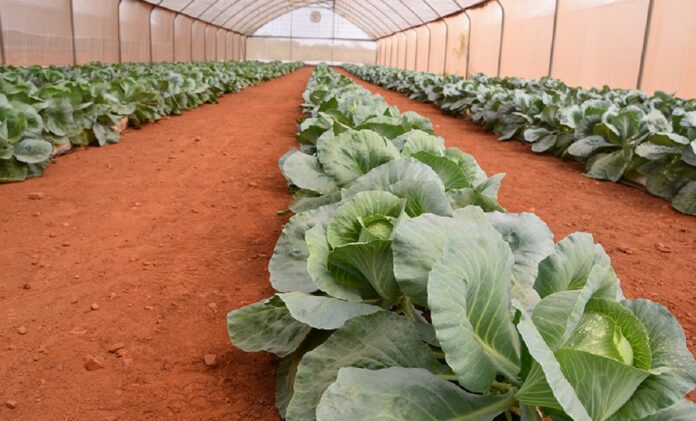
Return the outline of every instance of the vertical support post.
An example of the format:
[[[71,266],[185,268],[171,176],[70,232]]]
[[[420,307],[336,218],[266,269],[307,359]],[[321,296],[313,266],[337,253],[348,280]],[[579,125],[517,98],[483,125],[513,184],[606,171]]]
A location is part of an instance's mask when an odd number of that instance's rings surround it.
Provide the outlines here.
[[[172,22],[172,62],[176,62],[176,20],[180,13],[176,12]]]
[[[4,43],[4,37],[2,25],[2,16],[0,11],[0,56],[2,60],[2,64],[7,64],[7,60],[6,55]]]
[[[442,20],[445,25],[445,43],[444,56],[443,75],[447,76],[447,63],[448,51],[449,45],[448,47],[449,39],[449,28],[446,17],[442,19]]]
[[[331,60],[332,64],[335,64],[335,46],[336,26],[336,14],[334,10],[332,8],[332,37],[331,44],[332,42],[331,55]]]
[[[427,60],[428,60],[426,68],[426,72],[430,72],[430,64],[432,49],[432,32],[427,23],[423,26],[427,29],[429,37],[428,48],[428,55]]]
[[[121,24],[120,13],[121,5],[123,0],[119,0],[117,7],[117,14],[116,12],[117,21],[118,51],[118,55],[119,63],[123,63],[122,56],[122,52],[121,31]]]
[[[554,13],[552,38],[550,51],[550,55],[548,72],[548,76],[552,78],[552,71],[553,67],[556,39],[557,29],[558,15],[560,0],[556,0]]]
[[[149,48],[150,63],[153,63],[153,50],[152,29],[152,16],[154,9],[155,11],[155,6],[152,6],[152,7],[149,13],[148,26],[149,39],[150,49]]]
[[[72,53],[72,59],[73,65],[77,65],[77,60],[76,45],[75,36],[74,13],[74,9],[73,0],[70,0],[69,5],[70,19],[71,31]]]
[[[412,70],[416,71],[417,67],[418,55],[418,46],[419,44],[418,40],[419,36],[418,35],[418,31],[414,29],[416,28],[411,28],[411,30],[414,30],[416,37],[415,57],[414,62],[414,69]],[[406,65],[403,67],[406,68]],[[406,39],[408,40],[408,36]]]
[[[650,33],[650,29],[652,18],[654,6],[654,0],[650,0],[648,10],[645,26],[643,44],[641,54],[640,66],[636,85],[637,89],[642,89],[643,80],[644,76],[644,69]]]
[[[293,31],[294,27],[293,20],[293,13],[291,10],[290,15],[290,31],[289,44],[290,52],[289,61],[292,62],[293,60],[292,54],[293,52]]]
[[[471,45],[472,22],[472,21],[469,14],[468,15],[468,10],[464,10],[466,11],[464,13],[468,20],[468,25],[467,48],[467,56],[466,60],[465,79],[469,78],[470,57]]]
[[[505,17],[505,10],[503,5],[500,0],[496,0],[501,9],[502,16],[501,21],[500,39],[499,48],[498,58],[497,73],[497,77],[500,77],[501,72],[502,56],[502,52],[504,39]]]

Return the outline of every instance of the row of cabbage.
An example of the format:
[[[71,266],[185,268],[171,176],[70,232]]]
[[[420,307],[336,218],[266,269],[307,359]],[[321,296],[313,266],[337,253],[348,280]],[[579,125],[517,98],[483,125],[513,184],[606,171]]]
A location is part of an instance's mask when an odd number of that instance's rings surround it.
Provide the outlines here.
[[[14,182],[41,175],[53,156],[74,146],[104,145],[118,142],[125,120],[132,128],[155,121],[166,115],[177,115],[206,103],[214,103],[218,97],[287,73],[299,67],[300,63],[220,62],[198,62],[193,63],[125,64],[111,65],[96,63],[79,66],[59,67],[55,66],[45,67],[36,66],[21,68],[6,66],[0,66],[0,182]]]
[[[696,216],[696,100],[684,100],[660,91],[651,97],[638,90],[602,89],[587,89],[570,87],[555,79],[528,80],[517,78],[496,78],[478,74],[467,80],[458,76],[445,76],[386,67],[346,65],[347,70],[367,81],[408,94],[410,98],[437,104],[443,111],[457,115],[463,114],[499,136],[500,140],[517,139],[529,143],[534,152],[546,153],[583,162],[588,176],[599,179],[617,181],[623,178],[644,184],[650,193],[671,201],[675,210]]]
[[[317,68],[304,94],[306,116],[297,135],[301,147],[282,156],[279,166],[295,193],[291,208],[296,212],[284,227],[269,263],[270,281],[277,294],[229,313],[227,319],[231,342],[246,352],[270,352],[280,357],[276,387],[277,409],[288,420],[482,420],[505,419],[540,420],[549,416],[557,420],[683,420],[696,418],[696,407],[682,397],[696,385],[696,362],[687,348],[681,326],[665,307],[645,299],[625,300],[608,256],[588,233],[575,233],[556,243],[547,225],[532,213],[505,213],[496,202],[496,191],[502,176],[488,177],[471,155],[444,145],[427,119],[413,113],[401,113],[383,100],[326,67]]]

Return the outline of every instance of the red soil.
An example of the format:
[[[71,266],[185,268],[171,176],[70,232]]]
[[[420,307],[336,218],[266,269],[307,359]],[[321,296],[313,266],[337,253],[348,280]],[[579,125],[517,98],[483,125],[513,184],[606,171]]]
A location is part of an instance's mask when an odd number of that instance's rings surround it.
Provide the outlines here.
[[[276,160],[296,143],[294,139],[302,92],[312,71],[308,68],[221,99],[217,105],[210,105],[125,133],[120,144],[103,148],[93,148],[58,158],[42,177],[18,184],[1,186],[0,239],[0,420],[222,420],[279,419],[274,406],[275,370],[270,355],[245,353],[230,345],[224,317],[228,311],[271,295],[266,266],[285,219],[275,213],[287,208],[290,198]],[[89,355],[95,357],[104,367],[90,372],[84,364]],[[218,367],[208,368],[203,360],[205,354],[216,354]],[[122,356],[108,351],[122,342]],[[45,194],[39,201],[28,198],[34,191]],[[15,401],[16,408],[8,409],[7,401]]]
[[[672,209],[669,202],[649,194],[645,190],[621,184],[597,181],[583,176],[583,167],[552,156],[532,153],[529,146],[517,141],[502,142],[471,121],[442,114],[435,106],[414,101],[401,94],[372,85],[341,71],[373,92],[382,95],[389,104],[398,106],[401,111],[414,111],[431,119],[438,135],[443,136],[448,147],[454,146],[472,154],[489,175],[500,172],[506,173],[499,196],[500,202],[510,212],[532,211],[546,222],[554,233],[556,242],[572,232],[585,231],[593,234],[596,241],[602,244],[610,256],[627,298],[648,298],[667,306],[684,327],[688,345],[693,354],[696,350],[696,217],[684,215]],[[692,399],[696,399],[696,393],[691,394]]]

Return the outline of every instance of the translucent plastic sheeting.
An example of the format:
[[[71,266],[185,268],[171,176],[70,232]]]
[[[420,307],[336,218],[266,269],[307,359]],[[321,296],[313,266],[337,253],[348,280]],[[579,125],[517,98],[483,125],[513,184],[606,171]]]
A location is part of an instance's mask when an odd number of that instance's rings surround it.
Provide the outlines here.
[[[359,27],[374,39],[383,37],[451,14],[486,0],[266,0],[262,1],[248,0],[145,0],[151,3],[159,5],[225,28],[251,36],[260,28],[270,21],[291,11],[306,6],[334,7],[337,12],[347,20]]]
[[[415,29],[411,29],[404,32],[406,39],[406,59],[405,68],[411,70],[415,70],[416,68],[417,40],[417,33]]]
[[[289,39],[275,38],[252,38],[249,39],[249,53],[247,59],[250,60],[276,60],[289,61],[291,45]],[[237,49],[241,46],[237,42]]]
[[[247,45],[248,37],[246,36],[241,36],[240,38],[241,42],[240,53],[240,60],[247,60]]]
[[[500,0],[504,10],[504,26],[500,70],[501,76],[516,76],[526,78],[537,78],[548,75],[553,34],[553,28],[556,0]]]
[[[651,23],[649,29],[641,89],[650,93],[659,90],[676,93],[680,96],[690,98],[696,98],[696,0],[660,0],[654,2]]]
[[[192,61],[205,61],[205,30],[206,26],[204,22],[198,21],[194,21],[192,28]]]
[[[225,38],[226,31],[218,27],[216,34],[216,60],[221,61],[226,61],[226,36]]]
[[[470,18],[470,40],[468,74],[471,75],[478,73],[483,73],[490,76],[496,76],[498,72],[498,68],[503,12],[500,6],[497,2],[493,1],[476,8],[470,9],[466,12]]]
[[[216,60],[216,32],[217,28],[206,24],[205,31],[205,60]]]
[[[0,0],[0,15],[4,48],[4,61],[12,65],[51,64],[73,64],[74,60],[73,51],[73,37],[71,23],[70,0]]]
[[[107,63],[119,63],[118,10],[119,0],[103,0],[98,3],[91,0],[73,0],[73,12],[75,39],[76,63],[82,64],[94,61],[99,61]]]
[[[120,35],[121,57],[122,62],[151,62],[150,39],[150,12],[153,6],[147,4],[137,0],[122,0],[120,7]]]
[[[429,45],[430,51],[430,57],[428,67],[430,72],[440,74],[444,74],[445,60],[445,56],[447,40],[447,27],[443,21],[434,22],[427,25],[430,30],[430,41]]]
[[[192,45],[192,29],[193,19],[187,16],[182,15],[178,15],[175,17],[174,28],[174,41],[175,39],[174,47],[175,61],[191,61]]]
[[[333,45],[334,51],[334,63],[356,63],[360,64],[375,63],[376,48],[376,44],[372,42],[359,41],[335,40]]]
[[[150,15],[150,36],[152,52],[152,62],[169,62],[174,60],[174,25],[175,13],[161,8],[154,8]]]
[[[416,28],[417,38],[416,70],[425,72],[429,71],[430,42],[430,29],[426,26],[421,26]]]
[[[239,34],[235,34],[233,33],[232,37],[233,43],[232,47],[233,51],[233,59],[236,60],[240,60],[241,55],[240,52],[241,52],[240,43],[241,36]],[[288,58],[289,60],[289,56],[288,54]]]
[[[389,57],[391,67],[399,67],[398,56],[398,44],[399,34],[395,34],[390,37],[391,39],[391,46],[390,59]]]
[[[256,36],[271,36],[301,38],[323,38],[327,39],[344,37],[345,38],[370,40],[370,38],[365,32],[335,13],[331,10],[324,7],[304,7],[280,16],[261,27],[253,34]]]
[[[447,26],[447,45],[445,57],[445,73],[458,75],[462,76],[466,76],[467,72],[467,65],[469,38],[469,19],[466,14],[462,13],[445,19]]]
[[[225,52],[226,60],[230,61],[234,60],[238,60],[234,53],[234,42],[235,42],[233,33],[228,31],[225,35],[226,38],[225,43]]]
[[[397,48],[396,53],[396,67],[405,68],[406,62],[406,36],[404,33],[396,34],[396,44]]]
[[[558,78],[570,85],[578,85],[586,87],[608,85],[614,88],[635,88],[637,84],[648,9],[649,0],[561,0],[559,4],[555,44],[551,76]],[[692,16],[690,26],[694,22]]]

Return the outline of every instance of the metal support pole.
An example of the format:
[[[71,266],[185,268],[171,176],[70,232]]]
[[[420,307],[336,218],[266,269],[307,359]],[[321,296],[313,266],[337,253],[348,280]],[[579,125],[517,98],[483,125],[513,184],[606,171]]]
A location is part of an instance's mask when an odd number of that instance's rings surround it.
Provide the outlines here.
[[[121,25],[120,12],[121,4],[123,0],[119,0],[117,7],[117,11],[116,15],[117,19],[117,26],[118,48],[118,57],[119,63],[123,63],[122,56],[121,34]]]
[[[425,26],[425,27],[428,31],[429,42],[428,43],[428,55],[427,60],[428,60],[426,68],[426,72],[430,72],[430,65],[432,40],[432,32],[428,24],[423,25]]]
[[[77,65],[77,56],[76,47],[75,34],[74,13],[74,9],[73,0],[70,0],[69,4],[70,20],[71,30],[72,52],[72,57],[73,65]]]
[[[449,27],[446,19],[442,19],[442,21],[445,25],[445,47],[443,71],[443,75],[447,75],[447,60],[449,53],[448,47],[449,39]]]
[[[176,63],[176,20],[180,13],[176,12],[174,17],[172,21],[172,61]]]
[[[499,46],[498,62],[497,69],[497,77],[500,77],[502,60],[502,52],[504,36],[505,18],[505,10],[500,0],[496,0],[501,9],[502,16],[501,20],[500,41]]]
[[[640,66],[638,75],[637,80],[637,89],[642,89],[643,80],[644,76],[644,69],[646,58],[649,39],[650,33],[650,28],[653,14],[654,4],[654,0],[650,0],[648,10],[645,27],[644,34],[643,44],[641,54]]]
[[[150,46],[149,51],[149,59],[150,63],[153,63],[153,51],[152,30],[152,14],[156,7],[152,6],[150,11],[149,14],[148,24],[148,28],[149,46]]]
[[[554,13],[553,26],[552,39],[551,43],[549,63],[548,74],[549,77],[552,77],[552,72],[554,60],[555,47],[557,30],[558,14],[560,0],[556,0]]]
[[[6,51],[5,53],[4,38],[2,25],[2,21],[1,10],[0,13],[0,55],[2,59],[2,64],[7,64]]]
[[[470,15],[468,14],[468,10],[465,10],[464,13],[468,20],[468,30],[469,32],[467,38],[467,54],[465,74],[465,78],[468,79],[469,77],[470,53],[471,49],[471,39],[472,25],[472,21]]]

